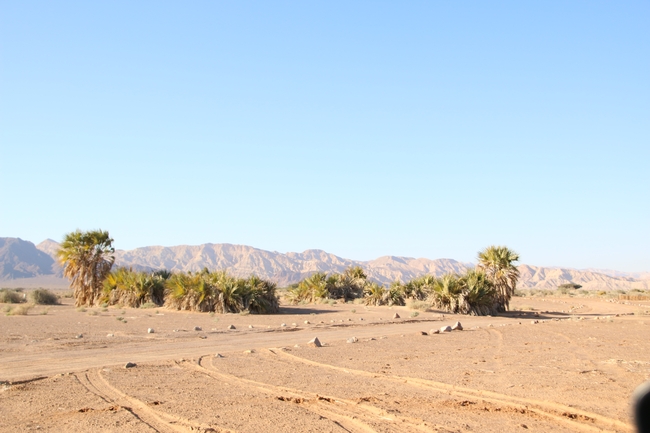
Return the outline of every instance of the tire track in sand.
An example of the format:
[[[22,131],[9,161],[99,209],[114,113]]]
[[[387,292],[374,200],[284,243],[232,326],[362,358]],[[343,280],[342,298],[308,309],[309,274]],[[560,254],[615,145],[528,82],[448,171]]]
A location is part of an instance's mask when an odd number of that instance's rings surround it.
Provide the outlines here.
[[[233,431],[209,426],[204,426],[178,416],[152,409],[148,404],[134,397],[130,396],[109,384],[109,382],[102,375],[100,370],[89,370],[89,371],[77,373],[75,375],[79,382],[91,392],[105,401],[119,406],[130,412],[137,419],[156,431],[162,433],[210,432],[237,433]]]
[[[381,409],[371,405],[338,397],[324,396],[314,393],[282,386],[278,386],[249,379],[242,378],[222,372],[215,366],[212,359],[206,361],[207,355],[200,358],[196,364],[185,365],[201,372],[213,378],[235,386],[245,386],[282,400],[298,403],[304,408],[330,420],[349,432],[362,432],[371,433],[376,431],[370,424],[381,423],[381,430],[391,432],[403,432],[407,431],[424,432],[433,432],[443,428],[421,420],[390,414]]]
[[[598,432],[632,432],[633,428],[628,424],[615,419],[552,402],[511,396],[491,391],[462,387],[424,379],[393,375],[379,375],[367,371],[351,369],[313,361],[287,353],[283,349],[265,351],[270,355],[281,356],[304,364],[341,371],[350,374],[408,384],[417,388],[428,389],[465,398],[479,398],[484,401],[513,408],[521,411],[534,413],[562,424],[585,431]]]

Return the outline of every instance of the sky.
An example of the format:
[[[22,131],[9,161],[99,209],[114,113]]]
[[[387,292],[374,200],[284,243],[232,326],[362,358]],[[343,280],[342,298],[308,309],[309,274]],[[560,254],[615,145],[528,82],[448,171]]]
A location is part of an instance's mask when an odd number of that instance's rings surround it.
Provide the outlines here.
[[[60,241],[67,231],[108,229],[117,248],[229,243],[282,252],[320,249],[349,259],[368,260],[387,255],[475,261],[477,252],[490,245],[505,245],[519,253],[523,264],[632,271],[650,271],[650,3],[646,1],[478,1],[456,2],[430,1],[191,1],[30,2],[3,0],[0,11],[0,236],[40,242],[48,237]]]

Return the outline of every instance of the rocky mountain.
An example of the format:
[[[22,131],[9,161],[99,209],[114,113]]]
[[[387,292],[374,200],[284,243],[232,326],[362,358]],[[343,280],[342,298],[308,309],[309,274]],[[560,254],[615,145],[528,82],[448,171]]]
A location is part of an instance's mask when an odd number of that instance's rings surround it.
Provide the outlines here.
[[[0,280],[34,277],[44,275],[52,275],[56,272],[53,269],[54,261],[52,257],[46,253],[40,250],[31,242],[23,240],[19,238],[0,238]]]
[[[227,244],[204,244],[196,246],[175,246],[171,247],[155,246],[116,251],[116,266],[130,267],[139,270],[167,269],[173,271],[198,271],[206,267],[211,270],[227,270],[234,275],[244,277],[254,274],[276,282],[281,286],[292,284],[316,272],[330,273],[343,271],[350,266],[361,266],[371,279],[387,285],[396,280],[407,281],[425,274],[440,275],[451,272],[459,273],[475,265],[448,259],[431,259],[387,256],[368,261],[358,261],[342,258],[321,250],[308,250],[301,253],[283,253],[267,251],[248,246]],[[35,247],[32,243],[13,238],[0,238],[0,277],[6,281],[12,279],[25,283],[29,277],[40,277],[36,281],[43,281],[43,276],[64,285],[65,280],[61,279],[61,268],[52,260],[59,243],[49,239]],[[561,284],[570,283],[581,284],[583,288],[595,290],[632,289],[650,289],[650,279],[633,278],[622,273],[614,275],[586,270],[540,267],[522,264],[519,268],[521,274],[518,284],[518,288],[554,289]]]

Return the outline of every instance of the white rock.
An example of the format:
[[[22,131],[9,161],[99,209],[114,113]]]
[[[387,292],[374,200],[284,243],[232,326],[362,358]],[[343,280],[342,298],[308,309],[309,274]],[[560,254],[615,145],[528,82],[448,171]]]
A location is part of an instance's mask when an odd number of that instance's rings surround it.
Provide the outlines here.
[[[306,320],[305,319],[304,324],[309,325],[310,323],[310,321]]]
[[[223,355],[219,354],[221,353],[216,353],[214,357],[217,358],[223,358]]]
[[[463,330],[463,328],[460,322],[457,322],[452,326],[452,330]]]
[[[397,313],[396,312],[393,316],[393,319],[399,319],[400,317],[401,316]]]
[[[435,334],[439,334],[440,332],[440,330],[438,329],[433,329],[429,331],[430,336],[431,335]]]
[[[107,337],[114,337],[114,334],[110,333],[112,334],[107,334]]]
[[[283,323],[279,326],[284,327],[288,326],[285,324],[287,323]]]
[[[153,328],[148,328],[147,333],[151,333],[150,334],[155,332]]]
[[[236,329],[234,325],[230,324],[232,325],[229,325],[227,329],[232,330]]]
[[[307,343],[309,346],[314,347],[322,347],[322,345],[320,341],[317,337],[315,337]]]
[[[451,330],[453,329],[449,326],[444,326],[440,328],[440,333],[449,332],[453,331]]]
[[[253,329],[253,325],[249,325],[249,327],[248,325],[249,329]]]
[[[356,337],[352,337],[347,339],[347,343],[354,343],[358,342],[358,339]]]

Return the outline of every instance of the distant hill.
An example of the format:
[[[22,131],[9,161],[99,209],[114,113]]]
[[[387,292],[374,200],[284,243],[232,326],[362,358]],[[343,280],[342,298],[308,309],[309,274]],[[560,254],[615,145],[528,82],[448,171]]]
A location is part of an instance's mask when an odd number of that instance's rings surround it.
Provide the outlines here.
[[[387,256],[368,261],[357,261],[339,257],[321,250],[308,250],[301,253],[290,252],[285,254],[257,249],[249,246],[226,244],[205,244],[196,246],[175,246],[171,247],[153,246],[115,251],[116,266],[130,267],[139,270],[167,269],[173,271],[198,271],[204,268],[215,270],[225,269],[234,275],[244,277],[254,274],[284,286],[295,283],[316,272],[334,273],[343,271],[350,266],[361,266],[370,279],[386,285],[396,280],[404,282],[425,274],[440,275],[451,272],[460,273],[475,265],[450,259],[431,259]],[[6,287],[11,280],[13,286],[20,284],[27,287],[46,282],[51,285],[66,285],[66,280],[62,278],[61,268],[53,259],[59,244],[51,239],[42,242],[36,246],[30,242],[12,238],[0,238],[0,277]],[[570,283],[580,284],[586,289],[598,290],[629,289],[650,289],[650,279],[634,278],[623,273],[611,274],[617,271],[609,271],[610,275],[589,270],[538,267],[524,264],[519,266],[521,276],[518,283],[518,288],[554,289],[561,284]]]
[[[52,275],[56,272],[53,269],[54,261],[52,257],[39,249],[31,242],[23,240],[19,238],[0,238],[0,280],[4,280],[22,278],[27,278],[45,275]]]

